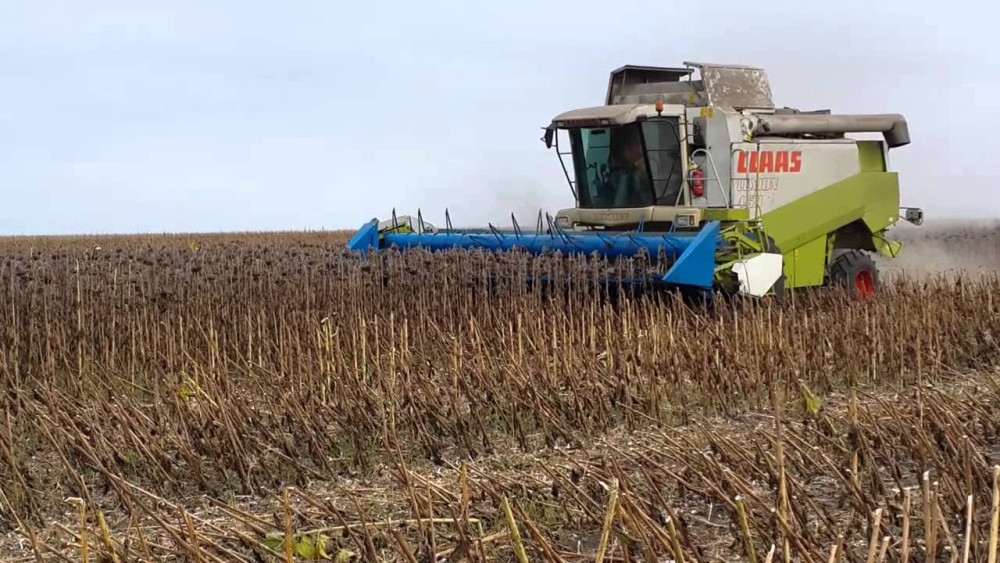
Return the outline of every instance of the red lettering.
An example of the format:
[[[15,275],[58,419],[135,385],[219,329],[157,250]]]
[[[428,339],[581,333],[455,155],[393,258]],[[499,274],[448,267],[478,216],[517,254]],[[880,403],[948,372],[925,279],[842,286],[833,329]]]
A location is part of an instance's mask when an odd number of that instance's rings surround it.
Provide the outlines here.
[[[791,161],[791,165],[789,169],[790,173],[797,173],[801,171],[801,151],[795,151],[790,154]]]
[[[741,150],[738,154],[737,169],[738,174],[791,173],[799,173],[802,167],[801,158],[801,151],[745,151]]]
[[[773,167],[774,153],[770,151],[765,151],[760,153],[759,162],[759,173],[768,173],[773,172]]]
[[[775,172],[780,173],[788,172],[789,168],[789,153],[786,151],[780,151],[775,155],[774,170]]]

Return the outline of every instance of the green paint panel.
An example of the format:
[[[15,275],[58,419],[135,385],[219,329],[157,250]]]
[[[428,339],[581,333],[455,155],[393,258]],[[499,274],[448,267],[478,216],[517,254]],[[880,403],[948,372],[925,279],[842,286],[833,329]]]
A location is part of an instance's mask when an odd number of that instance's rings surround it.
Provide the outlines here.
[[[716,220],[722,222],[741,221],[745,221],[749,219],[749,210],[744,208],[724,209],[726,208],[706,208],[703,213],[704,219],[709,221]]]
[[[786,287],[790,288],[822,285],[825,276],[827,249],[827,235],[822,235],[789,252],[784,252],[785,262]]]
[[[766,231],[782,249],[795,249],[818,237],[835,231],[843,226],[860,219],[874,232],[880,231],[898,221],[899,192],[897,174],[885,172],[880,173],[862,172],[767,213],[762,218]]]
[[[898,175],[893,172],[861,172],[857,174],[763,215],[762,220],[766,231],[787,256],[794,255],[794,250],[800,250],[801,263],[788,273],[787,288],[810,286],[816,278],[815,270],[816,266],[813,245],[818,245],[817,240],[822,240],[823,264],[825,268],[826,236],[846,225],[859,220],[873,233],[880,232],[898,221],[899,195]]]
[[[868,141],[857,141],[859,156],[860,167],[862,172],[882,172],[886,170],[886,164],[883,152],[883,145],[881,141],[866,140]]]

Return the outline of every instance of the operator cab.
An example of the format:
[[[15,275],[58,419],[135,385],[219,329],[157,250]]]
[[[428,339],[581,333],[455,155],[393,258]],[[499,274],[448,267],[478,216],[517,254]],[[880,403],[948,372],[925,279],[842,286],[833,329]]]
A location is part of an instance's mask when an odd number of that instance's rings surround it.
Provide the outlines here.
[[[544,140],[548,147],[555,145],[577,203],[575,208],[558,211],[555,221],[558,228],[594,228],[629,230],[642,225],[658,229],[697,228],[707,216],[714,216],[731,208],[730,147],[740,110],[775,111],[766,72],[756,67],[685,62],[683,67],[625,65],[611,72],[603,105],[570,111],[556,117],[546,129]],[[711,151],[704,138],[710,128],[714,132]],[[632,149],[637,138],[641,150]]]
[[[628,124],[603,127],[581,127],[568,130],[578,201],[579,208],[628,208],[658,205],[676,205],[681,194],[683,170],[677,117],[667,117]]]
[[[673,223],[680,206],[691,206],[691,195],[688,184],[689,154],[695,147],[686,133],[685,110],[684,105],[642,104],[608,105],[574,110],[557,116],[546,130],[545,141],[548,147],[555,146],[576,201],[576,209],[559,211],[556,218],[558,228],[580,227],[633,228],[638,224],[668,226]],[[691,223],[677,226],[696,226],[700,215],[695,208]],[[560,144],[560,132],[568,138],[568,149]]]

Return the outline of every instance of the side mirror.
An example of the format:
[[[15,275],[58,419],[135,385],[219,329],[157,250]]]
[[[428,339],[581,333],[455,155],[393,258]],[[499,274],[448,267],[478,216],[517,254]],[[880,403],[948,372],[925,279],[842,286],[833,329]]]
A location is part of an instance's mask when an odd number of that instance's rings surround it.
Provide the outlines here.
[[[555,130],[550,127],[545,127],[545,133],[543,138],[544,144],[545,142],[546,147],[550,149],[552,147]]]
[[[923,215],[923,210],[919,208],[902,208],[904,211],[904,219],[912,224],[919,226],[923,223],[924,216]]]

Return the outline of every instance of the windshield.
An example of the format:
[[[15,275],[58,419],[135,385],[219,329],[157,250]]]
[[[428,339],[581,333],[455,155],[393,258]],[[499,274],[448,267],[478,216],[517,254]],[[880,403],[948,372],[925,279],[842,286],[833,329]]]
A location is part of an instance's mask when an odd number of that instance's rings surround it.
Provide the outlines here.
[[[680,140],[678,134],[677,117],[652,119],[644,122],[618,126],[574,129],[569,131],[577,186],[578,206],[582,208],[621,208],[676,204],[681,187],[683,171],[681,164]]]

